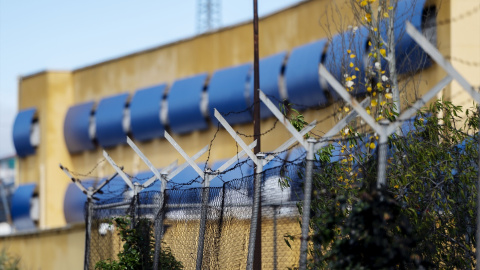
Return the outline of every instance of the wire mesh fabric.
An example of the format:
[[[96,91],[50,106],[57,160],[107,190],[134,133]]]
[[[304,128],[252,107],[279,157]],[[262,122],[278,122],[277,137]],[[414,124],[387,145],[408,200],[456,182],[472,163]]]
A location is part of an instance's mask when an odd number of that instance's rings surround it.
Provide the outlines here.
[[[90,236],[87,240],[88,268],[95,269],[95,265],[100,261],[118,260],[117,254],[122,251],[123,243],[119,235],[119,229],[115,222],[115,218],[122,217],[132,220],[135,225],[140,220],[148,220],[152,227],[144,228],[154,241],[161,241],[162,248],[169,248],[173,256],[182,263],[185,269],[195,269],[196,264],[202,204],[202,196],[205,188],[166,189],[164,200],[160,191],[151,191],[139,192],[137,200],[130,191],[125,191],[122,195],[92,203]],[[253,189],[254,175],[249,175],[241,178],[225,182],[222,187],[208,187],[208,200],[202,264],[202,269],[242,269],[246,267],[253,198]],[[300,234],[298,222],[299,215],[297,201],[302,198],[300,171],[301,165],[292,163],[266,170],[263,175],[262,186],[262,262],[266,269],[278,269],[293,266],[298,260],[298,249],[294,244],[289,248],[283,239],[285,235]],[[161,233],[157,235],[153,228],[160,219],[161,223]],[[152,264],[143,269],[153,269]],[[284,186],[286,179],[289,184]]]

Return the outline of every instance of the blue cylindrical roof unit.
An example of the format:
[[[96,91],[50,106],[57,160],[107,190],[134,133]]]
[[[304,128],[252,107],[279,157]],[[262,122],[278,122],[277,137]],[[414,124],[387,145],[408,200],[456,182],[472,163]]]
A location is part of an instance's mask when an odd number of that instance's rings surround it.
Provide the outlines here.
[[[332,41],[328,46],[324,65],[331,74],[341,83],[345,81],[345,75],[350,76],[355,75],[356,79],[353,80],[354,84],[354,89],[353,95],[357,95],[365,93],[365,57],[367,57],[367,51],[369,36],[368,29],[362,26],[355,31],[349,31],[335,35]],[[340,97],[332,87],[328,85],[331,96],[336,100]],[[358,71],[354,70],[356,66],[360,70]],[[353,63],[354,67],[350,67],[350,63]]]
[[[283,101],[280,92],[280,79],[282,75],[282,71],[284,62],[288,52],[283,52],[260,59],[259,63],[260,77],[260,88],[269,98],[274,104],[278,104]],[[260,108],[260,112],[261,118],[265,118],[273,116],[273,113],[261,102]],[[254,104],[254,77],[250,75],[250,92],[249,96],[250,106]]]
[[[128,93],[125,93],[113,96],[102,99],[99,103],[95,114],[96,132],[96,137],[99,143],[103,147],[112,147],[117,145],[126,143],[126,133],[123,126],[124,112],[125,111],[128,97]]]
[[[318,41],[317,41],[294,48],[291,52],[286,65],[284,78],[289,102],[291,102],[294,108],[299,109],[305,109],[314,106],[325,106],[328,101],[324,93],[324,90],[321,85],[318,71],[324,50],[327,43],[327,39],[323,39]]]
[[[94,102],[88,102],[76,105],[69,108],[66,115],[64,123],[64,136],[68,151],[72,154],[87,150],[91,150],[95,148],[95,146],[89,133],[90,121],[94,107]]]
[[[175,81],[171,87],[167,98],[168,104],[168,120],[171,130],[175,133],[181,134],[194,131],[195,130],[202,130],[207,128],[208,126],[201,108],[201,102],[204,89],[208,75],[205,73],[198,75],[182,79]]]
[[[20,110],[15,119],[13,130],[13,139],[15,148],[18,156],[23,157],[34,154],[35,152],[35,147],[31,141],[32,125],[34,121],[34,117],[36,113],[36,108],[28,108],[30,109]]]
[[[402,74],[417,71],[431,66],[432,62],[430,58],[423,50],[406,32],[406,22],[409,21],[418,31],[422,32],[423,23],[426,18],[425,16],[435,16],[435,14],[425,14],[426,11],[425,6],[426,0],[420,0],[414,1],[406,0],[399,0],[395,9],[394,32],[395,53],[397,73]],[[384,40],[388,40],[386,30],[384,27],[381,32]],[[382,64],[384,70],[389,67],[384,59]]]
[[[36,185],[35,183],[28,183],[19,185],[13,194],[11,201],[11,215],[13,223],[16,229],[20,231],[31,230],[36,229],[36,226],[31,216],[31,211],[32,201]]]
[[[213,124],[216,126],[218,122],[214,115],[214,109],[217,109],[231,125],[236,124],[250,122],[253,120],[252,115],[247,104],[247,84],[249,80],[250,73],[252,69],[252,65],[250,63],[227,68],[216,71],[211,77],[208,88],[208,100],[209,116]]]
[[[162,99],[166,86],[167,85],[163,84],[136,91],[132,98],[130,106],[131,132],[136,140],[144,141],[156,138],[163,138],[165,130],[160,118],[161,104]]]

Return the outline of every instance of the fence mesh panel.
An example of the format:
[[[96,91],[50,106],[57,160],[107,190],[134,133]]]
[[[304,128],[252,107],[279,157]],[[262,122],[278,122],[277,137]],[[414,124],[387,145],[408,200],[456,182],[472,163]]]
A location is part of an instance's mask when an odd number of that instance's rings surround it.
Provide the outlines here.
[[[162,249],[168,247],[176,259],[182,262],[185,269],[196,269],[197,254],[204,188],[176,189],[166,189],[164,202],[160,191],[139,192],[138,199],[133,198],[131,193],[123,187],[106,187],[106,190],[112,194],[111,199],[93,202],[91,208],[91,233],[86,243],[89,251],[88,261],[89,269],[95,269],[95,264],[100,261],[117,260],[117,254],[124,248],[114,218],[121,217],[131,220],[149,220],[152,228],[141,228],[149,232],[153,240],[161,241]],[[253,199],[253,191],[254,175],[249,175],[241,178],[225,182],[222,187],[208,187],[208,203],[202,265],[202,269],[244,269],[246,266]],[[284,241],[286,235],[300,235],[298,202],[303,197],[300,177],[298,176],[300,164],[287,164],[264,171],[262,180],[262,264],[265,269],[284,269],[298,263],[299,242],[292,243],[290,248]],[[162,222],[163,239],[155,239],[154,223],[158,221]],[[148,265],[143,269],[151,269],[153,265]],[[85,210],[88,211],[88,203]]]

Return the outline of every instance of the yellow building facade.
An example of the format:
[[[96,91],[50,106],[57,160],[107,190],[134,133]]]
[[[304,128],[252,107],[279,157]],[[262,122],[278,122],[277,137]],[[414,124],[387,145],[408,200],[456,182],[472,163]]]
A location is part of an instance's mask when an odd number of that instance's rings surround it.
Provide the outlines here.
[[[70,153],[65,141],[64,121],[68,111],[74,105],[92,101],[97,103],[103,98],[122,93],[128,93],[130,97],[138,90],[161,84],[171,85],[177,80],[203,73],[212,74],[218,70],[251,62],[253,58],[253,28],[251,23],[244,23],[172,43],[71,71],[46,71],[21,78],[19,86],[19,111],[36,108],[34,116],[39,126],[39,142],[33,154],[18,158],[17,184],[36,183],[34,193],[38,194],[39,218],[35,223],[40,231],[14,235],[0,238],[13,254],[20,254],[25,268],[62,269],[67,265],[72,269],[83,268],[84,227],[67,225],[64,212],[64,204],[66,189],[71,182],[59,168],[59,163],[78,173],[86,173],[92,170],[91,177],[105,177],[114,173],[113,168],[103,161],[103,148],[98,146],[90,150]],[[288,53],[297,47],[325,38],[330,38],[354,24],[353,16],[348,1],[313,0],[303,2],[260,19],[260,57],[264,58],[284,51]],[[424,6],[435,6],[438,13],[436,17],[436,32],[437,48],[472,85],[480,86],[480,9],[478,0],[446,1],[428,0]],[[237,153],[237,145],[223,128],[218,131],[214,124],[208,122],[208,128],[181,134],[170,133],[180,146],[191,156],[215,139],[208,160],[215,161],[229,158]],[[184,160],[176,150],[162,137],[144,141],[136,141],[137,145],[156,167],[165,167],[176,159]],[[431,67],[412,75],[414,80],[406,87],[418,89],[416,93],[403,91],[402,100],[415,101],[416,95],[427,91],[447,74],[434,62]],[[134,174],[148,169],[128,145],[122,144],[106,149],[112,158],[128,172]],[[315,130],[320,134],[329,130],[335,123],[334,112],[338,108],[331,104],[317,109],[309,109],[303,112],[307,121],[324,119]],[[261,137],[262,151],[272,151],[291,136],[280,128]],[[455,81],[440,94],[463,106],[473,105],[471,99]],[[235,130],[247,134],[253,134],[252,123],[240,123],[233,126]],[[261,120],[262,131],[267,131],[275,124],[272,117]],[[206,154],[198,160],[203,161],[207,159]],[[246,138],[247,143],[251,142],[251,138]]]

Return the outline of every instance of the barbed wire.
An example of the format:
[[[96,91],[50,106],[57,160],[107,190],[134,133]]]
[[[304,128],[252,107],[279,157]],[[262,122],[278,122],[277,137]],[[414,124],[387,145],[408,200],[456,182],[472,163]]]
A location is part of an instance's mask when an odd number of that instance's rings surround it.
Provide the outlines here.
[[[71,171],[67,169],[73,176],[82,177],[91,177],[91,176],[93,173],[98,167],[101,164],[107,160],[104,158],[100,160],[99,160],[93,167],[89,172],[85,173],[84,174],[72,171]],[[93,177],[96,178],[100,179],[100,177]]]
[[[445,56],[446,59],[457,62],[463,64],[467,66],[480,67],[480,62],[479,62],[468,60],[463,59],[456,57],[449,56]]]
[[[443,20],[437,21],[437,26],[440,26],[448,24],[457,22],[469,17],[480,11],[480,4],[476,6],[475,6],[467,11],[452,18],[448,18]]]

